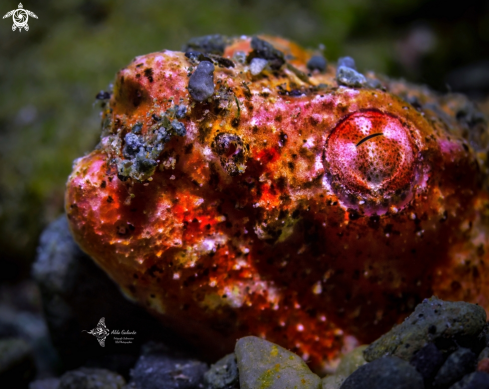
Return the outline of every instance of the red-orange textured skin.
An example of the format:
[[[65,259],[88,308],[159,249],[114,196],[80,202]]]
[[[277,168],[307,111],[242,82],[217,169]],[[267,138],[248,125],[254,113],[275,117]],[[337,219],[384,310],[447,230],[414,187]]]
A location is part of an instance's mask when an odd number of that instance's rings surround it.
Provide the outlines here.
[[[105,128],[99,148],[77,161],[67,183],[66,209],[74,237],[81,247],[117,282],[125,293],[185,336],[212,359],[232,351],[237,338],[252,334],[264,337],[302,355],[315,371],[323,371],[354,340],[370,342],[401,320],[424,298],[434,294],[443,299],[471,301],[489,309],[488,245],[487,146],[485,136],[472,140],[469,129],[457,120],[457,112],[468,103],[462,95],[439,96],[424,88],[368,74],[381,81],[382,89],[344,87],[336,84],[334,67],[329,65],[324,73],[313,71],[306,80],[297,70],[308,73],[305,64],[312,54],[285,40],[265,37],[284,53],[294,55],[290,65],[252,77],[246,64],[235,63],[235,68],[215,67],[215,95],[204,103],[193,102],[187,89],[191,64],[183,53],[164,51],[135,58],[129,66],[118,73],[110,102],[104,113]],[[125,135],[140,121],[143,135],[155,124],[153,116],[177,104],[188,105],[187,116],[179,121],[187,127],[187,136],[173,136],[159,157],[157,170],[145,182],[119,180],[112,158],[121,158]],[[223,57],[232,58],[236,51],[250,52],[250,38],[241,37],[227,47]],[[218,156],[214,142],[223,132],[240,139]],[[225,168],[239,148],[244,159],[239,172],[231,175]],[[292,90],[302,91],[298,97],[283,92]],[[417,100],[416,108],[406,102]]]

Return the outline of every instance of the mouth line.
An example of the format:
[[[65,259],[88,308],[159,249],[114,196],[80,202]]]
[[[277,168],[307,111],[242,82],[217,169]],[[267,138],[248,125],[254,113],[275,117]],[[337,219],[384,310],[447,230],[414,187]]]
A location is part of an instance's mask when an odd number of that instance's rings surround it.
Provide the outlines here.
[[[363,143],[370,139],[374,138],[375,137],[385,135],[382,133],[375,133],[366,137],[359,141],[356,145],[356,147],[358,147]]]

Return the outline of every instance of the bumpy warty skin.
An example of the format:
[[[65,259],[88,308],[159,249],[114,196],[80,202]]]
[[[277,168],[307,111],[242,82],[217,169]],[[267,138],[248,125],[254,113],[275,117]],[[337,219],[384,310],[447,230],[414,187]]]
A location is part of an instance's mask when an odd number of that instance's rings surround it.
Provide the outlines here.
[[[489,309],[489,261],[487,167],[488,138],[486,125],[471,103],[459,95],[441,96],[422,87],[368,73],[366,84],[359,74],[360,86],[338,85],[335,66],[311,70],[305,65],[314,54],[280,38],[264,37],[273,47],[256,38],[221,39],[222,43],[215,51],[204,45],[183,52],[162,51],[138,57],[117,74],[112,94],[103,111],[101,144],[91,154],[76,160],[66,190],[66,209],[75,240],[120,286],[125,293],[179,331],[213,359],[233,350],[237,338],[247,335],[261,336],[301,355],[315,371],[325,370],[344,349],[358,342],[370,342],[406,316],[419,301],[434,294],[443,299],[471,301]]]

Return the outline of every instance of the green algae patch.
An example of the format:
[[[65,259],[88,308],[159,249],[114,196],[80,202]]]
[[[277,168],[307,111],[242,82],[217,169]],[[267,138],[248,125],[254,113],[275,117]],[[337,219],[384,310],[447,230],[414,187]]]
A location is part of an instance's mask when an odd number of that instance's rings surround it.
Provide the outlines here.
[[[306,364],[300,357],[289,351],[277,345],[257,337],[250,336],[242,338],[237,342],[235,350],[239,373],[240,385],[240,389],[319,389],[321,384],[320,378],[310,370]]]

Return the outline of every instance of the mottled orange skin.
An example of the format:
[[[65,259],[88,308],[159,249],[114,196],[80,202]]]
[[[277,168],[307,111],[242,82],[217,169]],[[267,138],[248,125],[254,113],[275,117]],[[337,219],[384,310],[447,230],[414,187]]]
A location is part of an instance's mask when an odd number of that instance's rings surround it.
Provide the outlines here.
[[[489,309],[488,203],[486,161],[487,143],[468,144],[469,131],[456,121],[455,114],[467,101],[461,96],[440,97],[424,88],[381,78],[383,89],[341,87],[335,82],[335,68],[329,64],[325,73],[315,71],[304,82],[288,67],[253,76],[238,62],[235,67],[214,69],[215,95],[205,103],[194,103],[187,92],[189,60],[180,52],[163,51],[135,58],[130,65],[118,73],[109,107],[104,113],[105,128],[98,149],[77,161],[67,184],[66,209],[75,240],[121,287],[125,293],[180,332],[212,359],[233,350],[236,339],[249,334],[262,336],[302,355],[315,371],[323,371],[355,340],[368,343],[405,317],[419,301],[434,294],[444,299],[472,301]],[[188,115],[180,121],[188,128],[186,137],[173,136],[160,155],[155,173],[145,182],[119,180],[111,158],[121,156],[124,136],[139,120],[144,135],[154,123],[152,115],[176,104],[189,105]],[[364,183],[355,187],[348,163],[339,164],[327,145],[336,128],[355,128],[353,121],[365,112],[374,117],[384,134],[361,144],[381,156],[382,181],[400,172],[400,179],[374,193]],[[217,155],[212,145],[219,132],[237,135],[243,141],[244,172],[230,176],[221,161],[234,155]],[[296,57],[291,64],[307,74],[305,63],[312,54],[282,39],[268,38],[279,49]],[[226,48],[224,56],[231,59],[235,51],[251,51],[249,38],[239,38]],[[404,145],[399,149],[387,134],[386,122],[403,132]],[[278,94],[280,84],[283,90],[301,89],[305,94],[297,97]],[[337,138],[358,143],[361,136],[343,131]],[[422,106],[416,109],[405,101],[415,95]],[[357,174],[370,166],[358,162]],[[144,74],[144,69],[152,69],[151,79]]]

